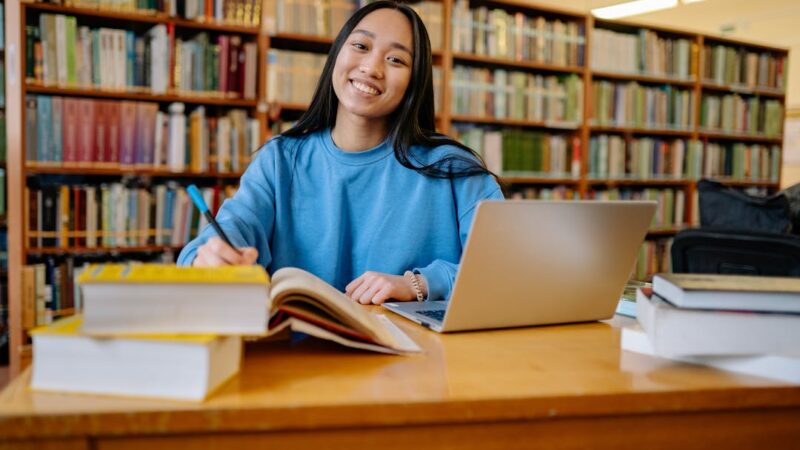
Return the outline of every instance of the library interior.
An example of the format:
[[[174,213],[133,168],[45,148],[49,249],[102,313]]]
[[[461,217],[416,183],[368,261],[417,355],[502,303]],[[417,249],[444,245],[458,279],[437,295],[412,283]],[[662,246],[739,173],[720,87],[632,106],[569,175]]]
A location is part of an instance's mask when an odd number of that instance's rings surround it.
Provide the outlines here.
[[[798,0],[19,0],[0,0],[0,392],[0,449],[353,448],[756,448],[800,448],[800,22]]]

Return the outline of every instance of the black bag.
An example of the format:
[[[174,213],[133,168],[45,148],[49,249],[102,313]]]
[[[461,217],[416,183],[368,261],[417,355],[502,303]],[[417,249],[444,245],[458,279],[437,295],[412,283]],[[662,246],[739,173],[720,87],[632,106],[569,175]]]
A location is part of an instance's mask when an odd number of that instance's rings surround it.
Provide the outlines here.
[[[732,229],[744,231],[752,231],[782,234],[792,231],[789,202],[784,194],[780,193],[767,197],[751,196],[741,191],[710,180],[702,180],[698,183],[700,218],[701,227],[711,227],[721,229]]]

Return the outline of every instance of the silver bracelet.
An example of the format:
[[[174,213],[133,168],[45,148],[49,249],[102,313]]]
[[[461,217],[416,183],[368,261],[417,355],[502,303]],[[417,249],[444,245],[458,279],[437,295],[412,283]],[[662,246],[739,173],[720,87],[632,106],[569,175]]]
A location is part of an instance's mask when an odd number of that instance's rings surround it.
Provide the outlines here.
[[[410,278],[413,288],[416,294],[417,301],[422,302],[424,301],[424,297],[419,280],[417,276],[414,272],[410,271],[406,271],[403,275]]]

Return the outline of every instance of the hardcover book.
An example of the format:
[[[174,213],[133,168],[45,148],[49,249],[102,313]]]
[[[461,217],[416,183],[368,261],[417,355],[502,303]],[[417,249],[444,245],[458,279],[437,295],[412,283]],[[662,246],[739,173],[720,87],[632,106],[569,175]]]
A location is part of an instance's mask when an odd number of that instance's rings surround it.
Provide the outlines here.
[[[800,313],[800,278],[706,274],[674,274],[660,273],[653,277],[653,291],[674,305],[684,308],[691,308]]]
[[[83,292],[84,316],[83,332],[95,336],[148,333],[206,333],[228,335],[270,336],[288,328],[355,348],[387,353],[406,353],[419,351],[419,347],[384,316],[375,314],[349,299],[341,292],[309,272],[295,268],[284,268],[275,272],[271,280],[261,266],[232,266],[213,268],[178,267],[173,265],[147,264],[107,264],[90,266],[78,279]]]
[[[202,400],[232,377],[239,371],[242,349],[240,336],[188,335],[154,335],[120,336],[110,339],[90,337],[81,332],[82,317],[78,315],[56,321],[50,325],[38,328],[31,332],[34,347],[31,386],[33,390],[161,398],[197,401]]]

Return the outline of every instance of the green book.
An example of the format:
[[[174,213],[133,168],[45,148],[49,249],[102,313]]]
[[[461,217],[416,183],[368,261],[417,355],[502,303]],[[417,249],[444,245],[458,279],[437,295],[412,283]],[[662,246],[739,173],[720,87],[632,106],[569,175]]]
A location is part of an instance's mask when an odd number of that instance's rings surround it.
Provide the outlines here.
[[[77,21],[76,16],[65,16],[66,51],[67,77],[68,84],[73,85],[77,83],[77,75],[75,51],[76,45]]]

